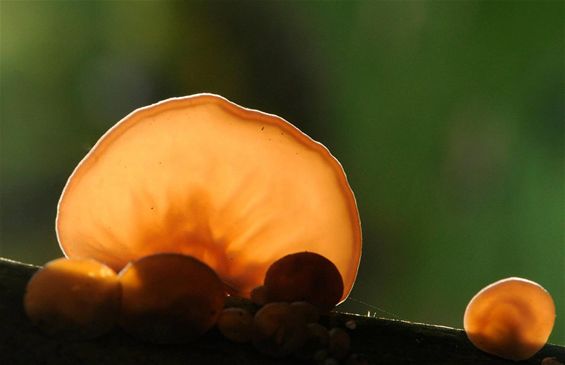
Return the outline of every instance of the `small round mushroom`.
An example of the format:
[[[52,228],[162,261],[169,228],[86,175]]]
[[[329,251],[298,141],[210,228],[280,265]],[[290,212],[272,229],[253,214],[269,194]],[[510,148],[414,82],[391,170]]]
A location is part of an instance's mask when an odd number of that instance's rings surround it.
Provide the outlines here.
[[[24,298],[24,309],[30,320],[48,334],[68,338],[93,338],[108,332],[115,324],[119,310],[120,302],[120,284],[116,273],[106,265],[90,259],[68,259],[62,258],[51,261],[33,275],[27,286]]]
[[[332,262],[323,256],[312,252],[301,252],[288,255],[272,264],[266,274],[264,283],[268,298],[272,301],[282,301],[286,302],[305,301],[315,305],[323,313],[330,311],[339,301],[343,293],[343,281],[337,268]]]
[[[344,286],[339,298],[344,301],[354,284],[361,253],[361,228],[356,202],[342,167],[324,146],[316,142],[286,121],[274,115],[244,108],[216,95],[200,94],[191,96],[171,99],[136,110],[112,127],[96,144],[78,165],[70,177],[60,198],[57,216],[57,236],[62,249],[68,257],[92,257],[119,271],[129,262],[147,255],[162,252],[174,252],[193,256],[213,268],[233,294],[249,297],[251,290],[261,285],[268,267],[276,260],[290,253],[307,250],[325,256],[336,265],[343,279]]]
[[[125,331],[142,340],[157,343],[182,343],[196,339],[214,325],[223,307],[225,298],[224,286],[214,271],[206,265],[195,258],[179,254],[163,253],[144,257],[128,265],[119,275],[123,290],[121,310],[119,323]]]
[[[474,345],[485,352],[515,361],[528,359],[541,349],[545,344],[551,333],[555,318],[555,305],[549,293],[537,283],[526,279],[512,277],[495,282],[484,288],[475,295],[468,304],[464,316],[464,328],[469,339]]]
[[[253,343],[256,348],[263,353],[273,357],[283,357],[294,353],[302,347],[306,342],[308,338],[307,323],[301,315],[293,316],[290,304],[282,302],[278,302],[265,305],[257,312],[254,318],[253,337]]]
[[[222,311],[218,319],[217,324],[218,330],[228,339],[233,342],[244,343],[251,341],[253,330],[253,325],[254,317],[250,312],[242,308],[237,308],[233,307],[231,308],[227,308]]]

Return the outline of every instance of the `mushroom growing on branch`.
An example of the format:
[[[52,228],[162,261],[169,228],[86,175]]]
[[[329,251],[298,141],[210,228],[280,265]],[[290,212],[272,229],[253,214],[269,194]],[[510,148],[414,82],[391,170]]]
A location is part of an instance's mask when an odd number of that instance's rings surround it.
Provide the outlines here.
[[[122,287],[122,297],[119,323],[124,330],[140,340],[157,343],[181,343],[194,340],[207,331],[214,325],[224,305],[225,295],[224,287],[215,272],[205,264],[192,257],[179,254],[164,253],[147,256],[131,263],[123,269],[119,276]]]
[[[120,305],[121,289],[119,280],[115,272],[107,266],[92,259],[69,259],[61,258],[48,262],[45,266],[35,273],[28,283],[24,297],[24,310],[31,321],[48,334],[70,339],[94,338],[111,330],[117,319]]]
[[[555,320],[555,306],[551,296],[545,289],[535,282],[521,278],[511,277],[491,284],[481,290],[472,298],[467,307],[464,316],[464,328],[469,339],[475,346],[486,352],[504,358],[517,361],[530,358],[544,346],[550,336]]]
[[[275,261],[291,253],[306,251],[322,255],[335,265],[343,280],[343,288],[338,300],[347,298],[355,280],[361,253],[361,229],[356,202],[341,165],[324,146],[314,141],[291,124],[276,116],[241,107],[219,96],[207,94],[171,99],[134,111],[109,130],[78,165],[67,182],[59,203],[56,228],[61,247],[68,257],[92,257],[119,271],[129,262],[150,254],[168,252],[190,255],[207,264],[217,273],[230,293],[248,297],[252,289],[262,284],[267,270]]]

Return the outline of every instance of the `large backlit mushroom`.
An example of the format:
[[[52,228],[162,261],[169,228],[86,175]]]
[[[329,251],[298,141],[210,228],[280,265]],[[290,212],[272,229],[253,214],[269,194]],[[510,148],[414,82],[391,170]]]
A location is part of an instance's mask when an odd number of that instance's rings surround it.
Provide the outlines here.
[[[201,94],[187,97],[171,99],[134,111],[108,131],[81,162],[68,180],[58,207],[57,232],[60,245],[67,256],[95,258],[118,270],[136,258],[159,252],[175,252],[193,256],[211,266],[218,274],[232,293],[248,296],[252,289],[262,284],[265,273],[271,264],[287,254],[303,251],[315,252],[331,260],[339,270],[344,282],[343,299],[347,297],[355,279],[361,252],[361,229],[355,200],[341,165],[324,146],[314,141],[291,124],[276,116],[243,108],[217,95]]]

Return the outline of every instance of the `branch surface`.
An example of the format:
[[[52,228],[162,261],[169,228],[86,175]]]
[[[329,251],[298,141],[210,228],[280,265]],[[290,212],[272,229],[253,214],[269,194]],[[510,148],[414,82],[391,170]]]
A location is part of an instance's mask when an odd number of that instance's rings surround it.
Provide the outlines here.
[[[139,342],[118,329],[107,335],[95,340],[83,341],[63,341],[43,335],[26,317],[23,311],[22,299],[27,281],[39,267],[0,258],[0,363],[17,365],[44,364],[70,365],[83,364],[131,364],[142,365],[146,364],[237,365],[280,365],[303,364],[295,359],[271,359],[260,354],[250,345],[233,344],[223,338],[216,331],[212,331],[195,342],[184,345],[153,345]],[[356,328],[350,332],[352,339],[352,351],[366,355],[370,364],[491,365],[519,364],[488,355],[478,350],[468,341],[463,330],[447,327],[368,317],[352,314],[338,313],[325,321],[343,325],[348,320],[356,321]],[[548,344],[532,358],[520,364],[541,364],[544,358],[554,358],[565,365],[565,347]]]

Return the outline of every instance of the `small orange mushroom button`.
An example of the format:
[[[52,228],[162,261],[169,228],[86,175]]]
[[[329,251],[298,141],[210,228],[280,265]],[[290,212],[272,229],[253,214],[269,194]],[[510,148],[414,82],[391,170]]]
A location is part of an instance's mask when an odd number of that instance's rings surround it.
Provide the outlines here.
[[[28,283],[24,297],[24,306],[27,316],[46,333],[63,337],[74,338],[92,338],[109,331],[114,325],[118,316],[120,301],[120,285],[116,273],[105,265],[90,259],[69,259],[61,258],[48,263],[33,276]]]
[[[323,145],[316,142],[282,118],[239,106],[217,95],[201,94],[187,97],[171,99],[134,111],[108,131],[81,162],[69,178],[59,203],[57,219],[57,233],[60,244],[67,257],[94,257],[119,271],[130,261],[157,252],[174,252],[193,256],[213,268],[233,294],[249,297],[251,290],[261,284],[269,266],[280,258],[293,252],[308,251],[322,255],[334,263],[343,279],[344,287],[339,300],[345,300],[353,285],[361,256],[361,229],[355,198],[340,164]]]
[[[537,283],[525,279],[512,277],[498,281],[484,288],[472,298],[466,309],[464,316],[464,327],[470,341],[478,348],[488,353],[512,360],[524,360],[530,358],[544,346],[551,333],[555,319],[555,308],[554,303],[549,293]]]

